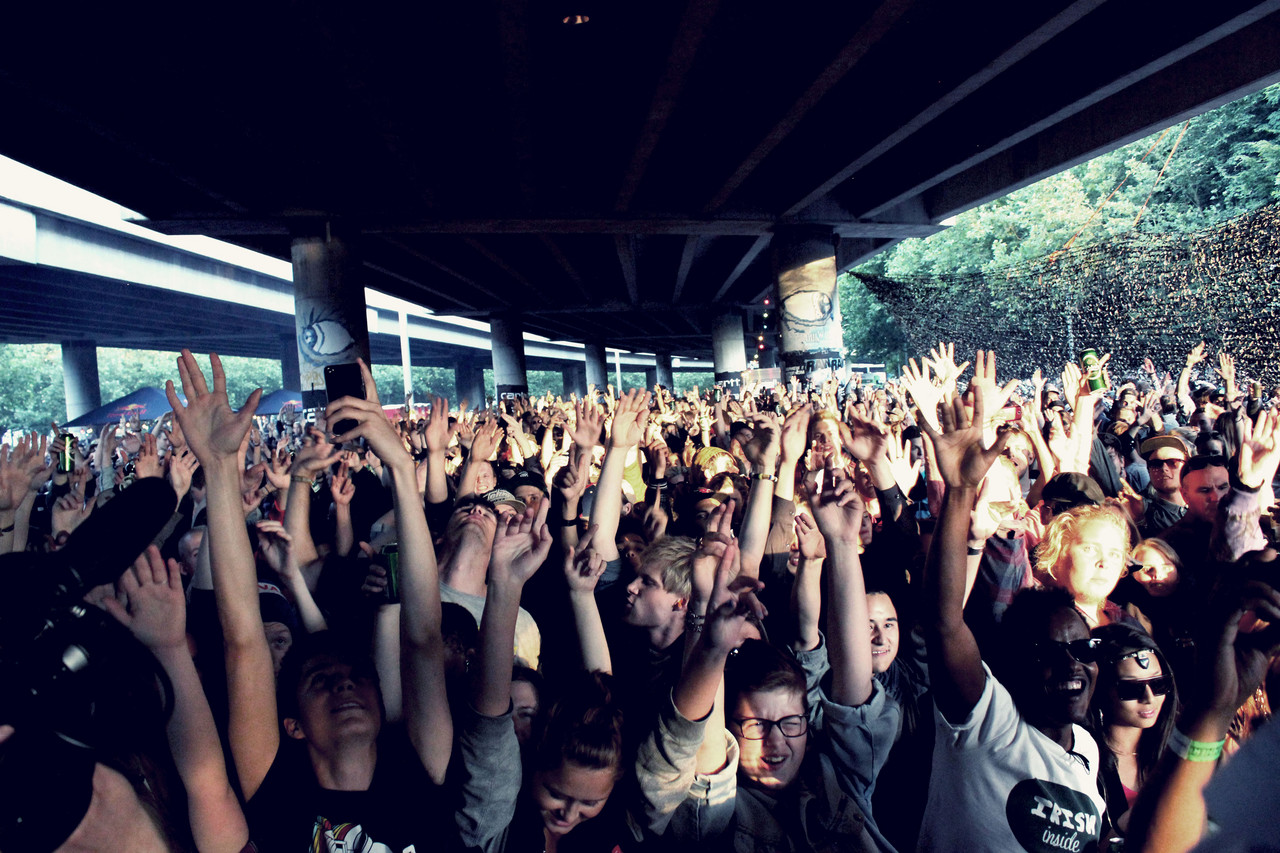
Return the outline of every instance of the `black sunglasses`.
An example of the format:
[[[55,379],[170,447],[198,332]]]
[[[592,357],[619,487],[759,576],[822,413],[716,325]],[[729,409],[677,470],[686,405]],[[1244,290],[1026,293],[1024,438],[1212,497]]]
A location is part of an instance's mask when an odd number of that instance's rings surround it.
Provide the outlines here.
[[[1032,647],[1032,654],[1037,661],[1043,664],[1054,662],[1064,651],[1076,661],[1084,664],[1095,663],[1100,659],[1101,654],[1102,640],[1098,638],[1089,638],[1065,642],[1057,642],[1047,641],[1035,643]]]
[[[1171,677],[1167,675],[1162,675],[1151,679],[1141,680],[1123,679],[1117,681],[1115,686],[1117,697],[1123,701],[1133,701],[1143,699],[1149,687],[1153,696],[1164,696],[1172,690],[1173,684]]]

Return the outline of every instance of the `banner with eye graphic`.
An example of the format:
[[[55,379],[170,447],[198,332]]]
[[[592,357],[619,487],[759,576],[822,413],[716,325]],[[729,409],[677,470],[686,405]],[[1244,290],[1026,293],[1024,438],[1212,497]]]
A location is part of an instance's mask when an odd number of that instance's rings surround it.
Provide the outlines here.
[[[324,368],[329,365],[352,363],[360,356],[369,362],[368,334],[364,291],[360,282],[358,262],[343,240],[330,236],[326,239],[296,239],[293,244],[296,337],[299,356],[299,377],[305,405],[309,407],[323,405],[325,398]]]

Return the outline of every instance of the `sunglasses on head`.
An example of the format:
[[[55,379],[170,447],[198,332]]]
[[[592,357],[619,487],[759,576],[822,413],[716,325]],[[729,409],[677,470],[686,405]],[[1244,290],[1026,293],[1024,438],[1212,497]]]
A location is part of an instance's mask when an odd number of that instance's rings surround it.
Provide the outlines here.
[[[1056,660],[1064,651],[1078,662],[1086,664],[1098,662],[1101,654],[1102,640],[1097,638],[1090,638],[1064,642],[1054,642],[1048,641],[1035,643],[1032,648],[1033,657],[1040,663],[1050,663]]]
[[[1173,687],[1172,680],[1167,674],[1150,679],[1142,680],[1121,679],[1117,681],[1115,686],[1118,699],[1125,701],[1135,701],[1144,698],[1146,690],[1149,687],[1153,696],[1163,696],[1169,693]]]

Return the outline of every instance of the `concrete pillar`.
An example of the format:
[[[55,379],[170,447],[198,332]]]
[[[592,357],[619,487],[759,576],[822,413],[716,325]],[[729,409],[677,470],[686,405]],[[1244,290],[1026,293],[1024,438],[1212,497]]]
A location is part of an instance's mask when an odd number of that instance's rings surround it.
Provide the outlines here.
[[[645,381],[645,385],[646,389],[651,390],[658,381],[658,372],[656,367],[644,369]],[[619,386],[619,393],[623,392]]]
[[[656,379],[656,383],[663,386],[670,392],[674,387],[674,381],[672,367],[672,358],[670,352],[655,352]],[[649,388],[652,389],[652,383]]]
[[[747,369],[747,364],[742,317],[738,314],[728,314],[717,317],[713,326],[713,349],[714,379],[716,384],[725,386],[736,390],[741,384],[741,373]]]
[[[599,390],[604,390],[609,381],[608,377],[607,354],[603,344],[588,342],[585,346],[585,380],[588,385],[595,385]]]
[[[562,367],[563,392],[566,399],[571,394],[576,394],[580,399],[585,396],[587,386],[585,368],[583,364],[572,363]]]
[[[455,407],[464,400],[468,401],[469,409],[473,411],[484,408],[486,404],[486,398],[483,369],[483,365],[478,358],[466,357],[455,364],[455,398],[451,403]]]
[[[66,407],[66,419],[69,421],[101,406],[101,399],[96,348],[96,343],[92,341],[62,341],[61,346],[61,355]]]
[[[299,349],[296,335],[280,335],[280,347],[282,371],[282,388],[288,390],[301,391],[301,384],[299,358]]]
[[[528,389],[522,324],[516,314],[494,314],[490,319],[492,358],[497,398],[502,399],[512,395],[528,393]]]
[[[370,364],[368,330],[361,263],[352,237],[338,235],[327,225],[324,233],[314,236],[304,236],[293,239],[291,249],[295,295],[295,313],[300,382],[305,407],[322,406],[326,402],[324,368],[329,365],[355,362],[358,356]]]
[[[411,363],[410,340],[408,333],[408,321],[406,312],[402,310],[398,312],[398,328],[402,374],[403,400],[412,405],[414,395],[411,370]]]
[[[796,375],[809,382],[822,381],[843,366],[842,349],[842,330],[837,283],[835,236],[831,229],[823,226],[788,226],[778,230],[771,243],[777,313],[780,331],[779,357],[784,370],[784,381]]]

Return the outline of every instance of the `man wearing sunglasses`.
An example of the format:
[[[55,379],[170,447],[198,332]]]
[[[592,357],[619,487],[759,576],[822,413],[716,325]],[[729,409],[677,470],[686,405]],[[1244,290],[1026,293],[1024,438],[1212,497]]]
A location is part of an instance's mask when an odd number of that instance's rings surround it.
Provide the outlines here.
[[[1142,443],[1140,451],[1146,463],[1150,484],[1143,494],[1144,516],[1141,530],[1145,538],[1157,536],[1182,518],[1188,509],[1180,490],[1182,469],[1189,457],[1185,444],[1177,436],[1166,435],[1151,438]]]

